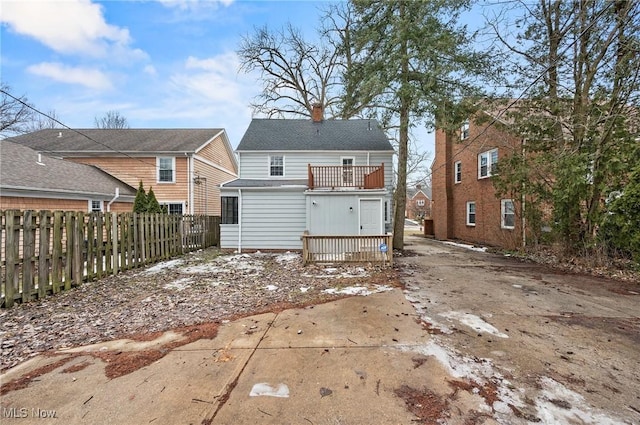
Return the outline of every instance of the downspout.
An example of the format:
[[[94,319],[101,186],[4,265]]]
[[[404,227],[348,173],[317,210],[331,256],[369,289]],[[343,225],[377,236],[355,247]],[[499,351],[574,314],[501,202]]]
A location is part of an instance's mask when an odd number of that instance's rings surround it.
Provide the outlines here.
[[[187,156],[188,174],[188,195],[189,211],[191,215],[195,214],[194,203],[194,185],[193,178],[194,180],[193,160],[193,155],[189,156],[185,151],[185,156]]]
[[[241,253],[242,245],[242,194],[242,190],[238,189],[239,198],[238,201],[238,253]]]
[[[371,152],[367,151],[367,166],[371,165],[370,164],[370,153]]]
[[[108,203],[107,208],[107,212],[110,212],[111,205],[119,198],[119,189],[117,186],[115,189],[115,195]]]

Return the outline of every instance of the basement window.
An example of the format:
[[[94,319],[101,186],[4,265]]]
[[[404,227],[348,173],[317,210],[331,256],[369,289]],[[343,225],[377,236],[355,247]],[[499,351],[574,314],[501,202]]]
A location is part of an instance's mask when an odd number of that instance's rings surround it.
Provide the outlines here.
[[[467,202],[466,207],[466,225],[469,226],[475,226],[476,224],[476,203],[474,202]]]

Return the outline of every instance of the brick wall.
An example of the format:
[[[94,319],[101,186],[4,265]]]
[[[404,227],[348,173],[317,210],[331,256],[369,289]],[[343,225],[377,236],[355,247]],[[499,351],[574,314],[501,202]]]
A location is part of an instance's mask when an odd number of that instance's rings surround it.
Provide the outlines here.
[[[513,199],[515,206],[515,225],[513,229],[502,228],[502,208],[501,199],[497,198],[491,177],[479,179],[479,154],[496,148],[498,152],[498,162],[513,153],[515,149],[520,149],[520,140],[502,131],[495,125],[488,128],[470,122],[469,135],[465,140],[460,140],[460,134],[453,134],[448,137],[442,130],[437,131],[435,139],[435,158],[432,169],[432,186],[434,231],[436,239],[456,239],[479,244],[512,248],[517,248],[521,242],[521,226],[520,203],[518,199]],[[467,224],[467,202],[475,202],[476,212],[476,224],[472,226]],[[460,182],[455,182],[456,161],[461,165]]]

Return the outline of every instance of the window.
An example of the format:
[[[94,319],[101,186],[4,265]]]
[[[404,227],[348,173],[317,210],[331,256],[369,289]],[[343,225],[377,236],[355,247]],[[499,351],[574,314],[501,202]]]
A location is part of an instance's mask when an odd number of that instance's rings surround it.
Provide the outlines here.
[[[485,178],[489,177],[495,173],[498,161],[498,149],[491,149],[493,150],[483,152],[478,155],[478,179]]]
[[[270,156],[269,161],[269,175],[277,177],[278,176],[284,176],[284,156]]]
[[[103,201],[97,200],[90,200],[89,203],[89,212],[103,212]]]
[[[221,199],[221,224],[238,224],[238,197],[230,196],[222,196]]]
[[[157,157],[157,167],[158,171],[157,180],[160,183],[175,183],[175,157]]]
[[[420,206],[421,207],[425,205],[425,200],[421,199],[416,201],[417,206]]]
[[[172,214],[174,214],[183,215],[184,205],[182,202],[176,202],[172,203],[160,203],[161,206],[165,209],[167,213]]]
[[[463,140],[467,139],[469,136],[469,121],[467,120],[461,125],[460,139]]]
[[[460,161],[456,161],[454,164],[454,183],[460,183],[461,181],[462,176],[461,163]]]
[[[353,173],[354,157],[342,157],[342,180],[343,180],[342,184],[345,186],[352,186],[354,181],[353,178]]]
[[[467,202],[466,207],[467,214],[466,222],[467,226],[475,226],[476,224],[476,206],[475,202]]]
[[[504,229],[515,229],[515,209],[513,201],[508,199],[502,199],[501,202],[501,227]]]

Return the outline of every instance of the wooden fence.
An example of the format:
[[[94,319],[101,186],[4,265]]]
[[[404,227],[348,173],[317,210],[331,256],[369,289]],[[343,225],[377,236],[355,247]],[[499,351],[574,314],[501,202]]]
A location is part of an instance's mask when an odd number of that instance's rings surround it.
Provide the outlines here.
[[[302,237],[303,243],[303,263],[344,262],[353,262],[357,263],[372,262],[392,265],[393,260],[392,235],[371,235],[361,236],[357,235],[349,236],[329,236],[304,234]]]
[[[219,231],[220,217],[215,216],[121,213],[91,213],[54,211],[25,211],[9,210],[0,212],[0,307],[8,308],[17,302],[24,302],[45,297],[79,285],[84,281],[97,279],[173,257],[191,251],[219,244]]]

